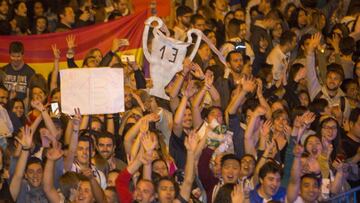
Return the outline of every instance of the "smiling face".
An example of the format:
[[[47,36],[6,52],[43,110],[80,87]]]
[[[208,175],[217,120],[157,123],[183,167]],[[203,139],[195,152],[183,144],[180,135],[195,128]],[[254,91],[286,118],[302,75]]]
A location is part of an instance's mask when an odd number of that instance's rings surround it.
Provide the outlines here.
[[[182,125],[184,129],[189,129],[191,128],[193,123],[192,122],[192,114],[190,108],[187,108],[185,111],[183,119]]]
[[[279,173],[267,173],[265,177],[262,179],[260,179],[261,184],[261,188],[263,192],[264,192],[266,196],[270,197],[276,194],[280,186],[281,181],[281,177]]]
[[[337,122],[334,120],[329,120],[325,122],[324,122],[321,127],[321,134],[322,138],[326,139],[326,140],[331,142],[331,141],[335,139],[337,135]]]
[[[15,8],[15,13],[19,16],[21,16],[26,17],[27,15],[27,8],[25,3],[23,2],[19,4],[17,8]]]
[[[76,158],[79,163],[83,165],[88,165],[89,163],[89,142],[87,141],[79,141],[78,144],[76,154]]]
[[[240,173],[240,165],[239,161],[233,159],[229,159],[225,161],[221,169],[222,179],[223,177],[224,184],[229,183],[236,183],[239,177]]]
[[[138,184],[137,184],[134,192],[133,197],[137,202],[142,203],[150,203],[154,198],[154,187],[152,183],[148,181],[140,180]]]
[[[115,147],[112,139],[107,137],[102,137],[104,138],[99,138],[98,141],[97,147],[98,151],[101,156],[102,157],[107,160],[111,158],[114,153],[115,149]]]
[[[46,95],[44,91],[41,88],[35,87],[32,90],[32,99],[39,101],[42,103],[44,103],[46,100]]]
[[[81,181],[79,185],[77,199],[76,197],[76,202],[79,203],[90,203],[94,202],[94,198],[92,193],[91,186],[89,181]]]
[[[0,14],[7,15],[9,11],[9,6],[6,0],[2,0],[1,2],[0,0]]]
[[[306,203],[307,202],[315,202],[318,198],[320,194],[320,186],[317,181],[313,178],[306,177],[301,180],[300,195]]]
[[[20,101],[16,101],[14,104],[12,111],[13,112],[15,113],[18,118],[22,117],[24,114],[24,106],[22,102]]]
[[[40,19],[37,19],[36,24],[36,28],[38,33],[41,33],[45,31],[46,29],[47,24],[46,19],[42,18],[38,18]]]
[[[39,187],[41,185],[43,174],[43,170],[42,166],[38,163],[33,163],[29,165],[26,170],[25,176],[27,180],[31,185],[35,187]]]
[[[241,161],[240,176],[243,177],[248,177],[252,175],[254,171],[255,167],[255,161],[252,157],[248,156],[246,156],[241,159]]]

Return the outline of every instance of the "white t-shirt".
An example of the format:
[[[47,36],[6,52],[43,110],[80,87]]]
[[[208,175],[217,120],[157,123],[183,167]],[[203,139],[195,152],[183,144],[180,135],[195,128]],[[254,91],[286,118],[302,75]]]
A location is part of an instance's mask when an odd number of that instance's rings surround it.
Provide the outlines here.
[[[102,189],[106,189],[107,185],[106,177],[105,176],[103,172],[99,170],[93,165],[91,165],[91,167],[93,174],[98,182]],[[75,173],[80,173],[81,169],[80,165],[78,163],[74,162],[72,165],[72,166],[70,171],[77,172]]]

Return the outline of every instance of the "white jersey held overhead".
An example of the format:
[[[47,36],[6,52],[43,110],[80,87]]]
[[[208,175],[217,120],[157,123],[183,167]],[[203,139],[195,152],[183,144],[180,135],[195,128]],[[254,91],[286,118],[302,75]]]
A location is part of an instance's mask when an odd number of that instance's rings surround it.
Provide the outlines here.
[[[198,49],[202,38],[202,31],[195,29],[190,29],[187,33],[188,38],[187,42],[179,41],[169,37],[171,35],[161,19],[157,17],[151,17],[146,20],[143,35],[143,49],[145,57],[149,61],[150,65],[150,75],[153,82],[153,86],[150,90],[150,94],[168,100],[169,98],[165,93],[164,88],[170,81],[175,74],[182,69],[182,64],[186,56],[188,46],[192,44],[192,34],[196,34],[197,38],[195,45],[189,57],[190,60],[193,60]],[[157,26],[153,28],[153,33],[154,37],[152,41],[151,50],[151,54],[149,51],[147,46],[149,30],[151,25],[155,21],[157,22]],[[162,31],[166,33],[166,35],[163,34]]]

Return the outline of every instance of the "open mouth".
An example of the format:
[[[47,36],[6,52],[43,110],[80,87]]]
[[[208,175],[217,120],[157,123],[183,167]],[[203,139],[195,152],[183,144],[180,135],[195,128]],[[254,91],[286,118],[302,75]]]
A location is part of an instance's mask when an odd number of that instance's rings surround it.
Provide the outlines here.
[[[312,155],[313,154],[317,154],[318,152],[319,151],[315,148],[311,150]]]

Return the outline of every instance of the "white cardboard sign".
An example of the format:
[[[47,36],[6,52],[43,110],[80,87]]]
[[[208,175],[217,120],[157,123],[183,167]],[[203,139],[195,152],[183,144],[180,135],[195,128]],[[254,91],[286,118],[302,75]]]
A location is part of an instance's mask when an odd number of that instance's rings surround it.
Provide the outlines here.
[[[85,68],[65,69],[60,71],[61,81],[61,109],[64,114],[74,115],[74,108],[80,108],[81,114],[85,115],[98,114],[109,114],[113,113],[124,112],[124,86],[123,69],[119,68],[109,68]]]

